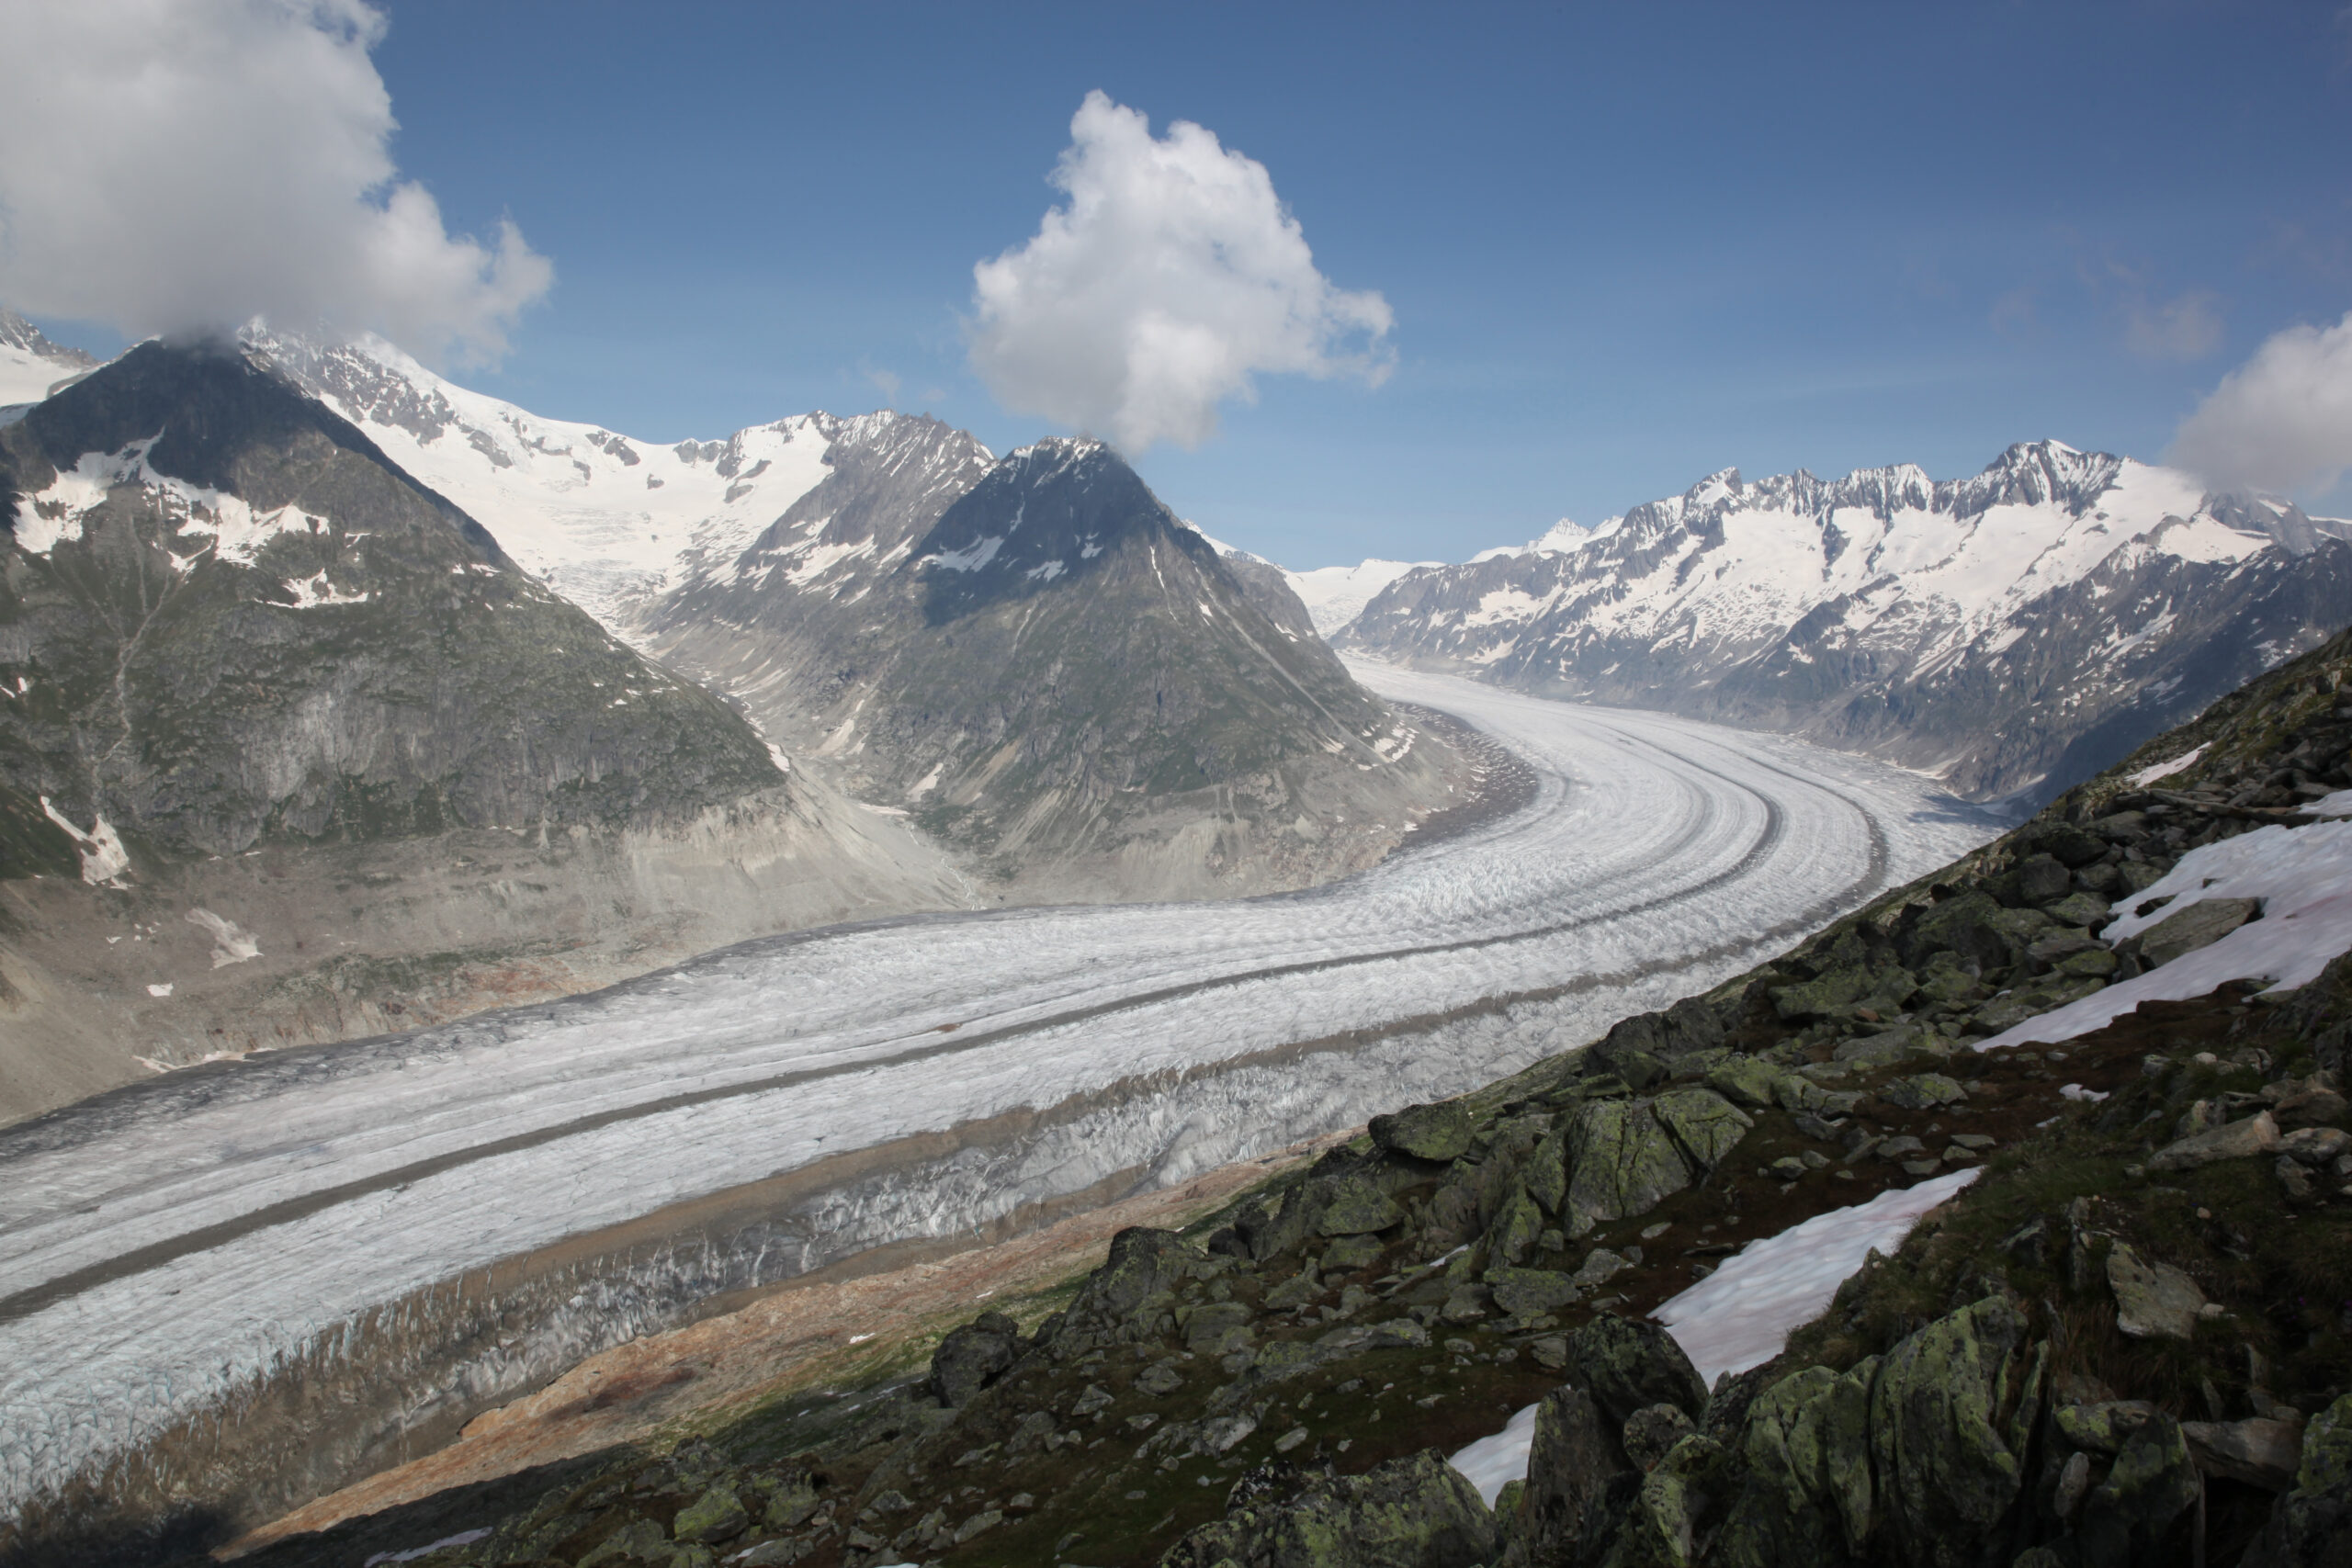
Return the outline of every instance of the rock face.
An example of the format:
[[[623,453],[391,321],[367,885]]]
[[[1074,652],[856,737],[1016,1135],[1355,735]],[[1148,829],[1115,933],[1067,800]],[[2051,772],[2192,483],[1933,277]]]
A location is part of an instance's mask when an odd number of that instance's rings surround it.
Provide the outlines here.
[[[1197,1529],[1159,1559],[1165,1568],[1479,1568],[1494,1557],[1494,1519],[1468,1481],[1427,1451],[1354,1476],[1318,1479],[1285,1501],[1242,1503],[1221,1520]]]
[[[1300,885],[1377,856],[1419,802],[1434,802],[1446,761],[1443,745],[1407,724],[1350,679],[1278,582],[1246,583],[1206,539],[1174,517],[1110,449],[1093,442],[1049,440],[971,472],[981,456],[935,457],[962,437],[936,427],[912,461],[895,425],[869,440],[839,439],[827,455],[831,473],[735,559],[700,567],[646,615],[647,634],[666,655],[742,693],[755,717],[792,751],[814,755],[861,796],[905,808],[928,830],[1007,875],[1180,892]],[[908,472],[925,476],[917,494],[897,494]],[[1376,821],[1391,825],[1377,845],[1362,836]]]
[[[1524,551],[1405,574],[1381,592],[1340,636],[1343,644],[1546,694],[1647,707],[1795,732],[1915,765],[1937,765],[1968,796],[2052,795],[2337,626],[2352,574],[2352,545],[2290,506],[2204,494],[2186,474],[2046,442],[2015,446],[1973,479],[1936,482],[1908,465],[1823,480],[1803,472],[1748,483],[1730,469],[1588,532],[1563,527]]]
[[[1449,749],[1354,684],[1324,645],[1278,568],[1216,546],[1168,512],[1109,449],[1091,442],[1046,442],[1000,460],[969,434],[921,416],[804,414],[711,440],[657,446],[598,427],[553,422],[448,384],[381,342],[332,347],[266,336],[255,346],[498,534],[516,560],[621,635],[733,699],[802,768],[888,811],[905,811],[985,870],[1005,899],[1191,897],[1299,886],[1369,863],[1401,839],[1406,823],[1443,803]]]
[[[2292,1490],[2281,1496],[2266,1530],[2245,1560],[2248,1568],[2346,1568],[2352,1563],[2352,1395],[2346,1395],[2312,1420],[2304,1435],[2301,1461]]]
[[[11,1020],[0,1116],[20,1114],[141,1074],[132,1051],[164,1061],[359,1033],[603,983],[725,942],[848,913],[875,898],[930,902],[944,897],[947,874],[921,847],[854,822],[828,790],[788,775],[760,735],[714,695],[658,668],[515,566],[479,524],[393,465],[367,435],[241,350],[144,344],[0,428],[0,897],[12,907],[0,958],[37,1005]]]

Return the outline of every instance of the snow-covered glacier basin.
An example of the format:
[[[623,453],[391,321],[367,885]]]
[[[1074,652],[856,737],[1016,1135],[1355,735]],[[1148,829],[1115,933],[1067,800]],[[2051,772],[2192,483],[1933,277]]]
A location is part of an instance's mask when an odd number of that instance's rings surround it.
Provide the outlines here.
[[[537,1384],[582,1354],[674,1321],[714,1294],[775,1281],[878,1244],[978,1232],[1044,1204],[1184,1178],[1408,1101],[1461,1091],[1736,971],[1829,917],[1981,841],[1995,826],[1915,776],[1795,743],[1650,714],[1583,708],[1369,664],[1357,674],[1387,695],[1453,713],[1506,742],[1538,775],[1529,808],[1318,890],[1241,901],[915,917],[751,942],[604,993],[435,1029],[174,1075],[0,1134],[0,1511],[68,1497],[161,1500],[208,1475],[232,1513],[267,1512],[438,1443],[470,1414]]]

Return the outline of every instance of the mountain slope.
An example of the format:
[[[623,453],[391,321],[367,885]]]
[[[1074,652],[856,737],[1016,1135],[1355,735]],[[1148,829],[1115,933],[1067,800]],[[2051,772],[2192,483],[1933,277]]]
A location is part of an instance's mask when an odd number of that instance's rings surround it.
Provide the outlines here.
[[[727,678],[768,732],[841,768],[854,793],[902,807],[1001,874],[1064,897],[1297,885],[1374,859],[1442,793],[1451,752],[1411,729],[1351,680],[1304,622],[1301,607],[1247,586],[1208,540],[1173,516],[1109,448],[1088,441],[1043,441],[967,478],[983,455],[956,433],[899,420],[832,448],[833,478],[804,498],[729,570],[698,571],[650,621],[649,636],[679,666]]]
[[[131,1050],[166,1061],[254,1045],[331,1038],[605,981],[729,940],[869,908],[950,897],[922,849],[786,773],[757,732],[710,694],[662,671],[513,564],[481,525],[393,465],[363,433],[239,351],[147,344],[0,428],[0,1005],[14,1012],[0,1075],[0,1116],[133,1072]]]
[[[613,631],[727,695],[803,767],[890,812],[909,812],[1001,880],[1000,897],[1152,897],[1303,885],[1367,863],[1448,795],[1442,742],[1399,764],[1416,731],[1352,682],[1319,642],[1276,569],[1217,558],[1106,452],[1079,467],[1125,477],[1100,498],[1078,502],[1068,474],[1038,505],[1087,507],[1098,540],[1064,539],[1058,568],[1030,553],[1069,523],[1021,525],[1023,480],[1008,479],[1011,513],[988,524],[1010,552],[991,566],[925,541],[999,469],[995,457],[970,435],[922,416],[807,414],[714,441],[660,446],[537,416],[447,384],[381,343],[327,347],[258,334],[252,341],[276,366],[352,418],[398,460],[489,525],[521,567],[573,597]],[[1156,539],[1168,603],[1227,607],[1178,617],[1145,607],[1125,542],[1137,526]],[[1051,462],[1023,458],[1010,470],[1039,481]],[[1025,630],[999,637],[1016,604]]]
[[[1403,577],[1375,596],[1341,640],[1381,657],[1464,672],[1544,694],[1656,707],[1795,733],[1935,771],[1970,797],[2047,796],[2342,624],[2352,603],[2352,531],[2274,502],[2208,496],[2179,472],[2049,443],[2016,446],[1972,479],[1934,482],[1912,466],[1860,471],[1832,482],[1801,472],[1747,484],[1731,469],[1584,534],[1558,528],[1530,547]]]

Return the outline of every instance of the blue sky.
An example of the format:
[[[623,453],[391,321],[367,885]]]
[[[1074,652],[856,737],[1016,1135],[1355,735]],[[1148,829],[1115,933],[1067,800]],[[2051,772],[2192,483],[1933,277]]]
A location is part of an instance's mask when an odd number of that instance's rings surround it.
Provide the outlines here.
[[[850,412],[889,400],[972,429],[1000,451],[1055,428],[998,407],[966,360],[975,263],[1028,240],[1057,194],[1045,183],[1089,89],[1166,122],[1189,118],[1266,166],[1332,285],[1381,293],[1396,315],[1386,382],[1267,376],[1198,450],[1157,446],[1137,465],[1167,502],[1216,535],[1301,568],[1378,556],[1452,558],[1537,534],[1563,513],[1587,523],[1732,465],[1753,474],[1916,460],[1939,478],[1974,471],[2011,441],[2046,436],[2154,458],[2200,397],[2279,328],[2336,321],[2352,300],[2352,21],[2339,4],[1016,7],[390,2],[376,60],[401,126],[391,152],[457,230],[486,233],[506,214],[557,269],[554,288],[523,317],[503,367],[458,378],[537,411],[658,439],[709,434],[815,406]]]

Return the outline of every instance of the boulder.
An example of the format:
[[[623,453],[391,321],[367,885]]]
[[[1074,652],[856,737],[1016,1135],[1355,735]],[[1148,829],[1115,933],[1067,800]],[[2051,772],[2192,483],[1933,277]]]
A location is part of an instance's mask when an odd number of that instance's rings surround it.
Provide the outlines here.
[[[1646,1474],[1643,1475],[1606,1558],[1608,1568],[1690,1568],[1706,1517],[1713,1507],[1727,1456],[1713,1439],[1694,1433],[1682,1438]]]
[[[1497,1545],[1495,1520],[1471,1483],[1430,1450],[1353,1476],[1316,1477],[1289,1497],[1238,1501],[1223,1518],[1194,1529],[1159,1559],[1162,1568],[1209,1568],[1221,1563],[1244,1568],[1476,1568],[1493,1560]]]
[[[1037,1344],[1063,1359],[1094,1345],[1149,1338],[1172,1327],[1172,1292],[1190,1279],[1205,1256],[1172,1232],[1129,1226],[1113,1236],[1105,1263],[1089,1275],[1058,1319],[1040,1327]],[[1301,1195],[1301,1188],[1285,1194],[1284,1210]],[[1264,1236],[1251,1239],[1253,1251]]]
[[[1927,1110],[1957,1103],[1967,1099],[1967,1091],[1959,1082],[1944,1075],[1929,1073],[1894,1079],[1878,1090],[1880,1098],[1894,1105],[1911,1110]]]
[[[1658,1054],[1637,1048],[1621,1038],[1622,1026],[1587,1052],[1581,1064],[1587,1076],[1612,1075],[1633,1090],[1639,1093],[1666,1079],[1671,1068]]]
[[[2281,1152],[2304,1165],[2316,1168],[2327,1166],[2352,1150],[2352,1134],[2334,1127],[2317,1126],[2302,1128],[2287,1134],[2281,1142]]]
[[[2127,1568],[2154,1554],[2173,1521],[2196,1503],[2201,1491],[2196,1469],[2178,1423],[2159,1411],[2151,1415],[2124,1442],[2105,1480],[2091,1490],[2083,1503],[2075,1537],[2084,1568]]]
[[[2285,1492],[2294,1485],[2302,1450],[2304,1427],[2301,1422],[2256,1417],[2230,1423],[2183,1422],[2180,1429],[2199,1471],[2276,1493]]]
[[[2193,1133],[2168,1145],[2149,1158],[2150,1168],[2156,1170],[2184,1169],[2225,1159],[2276,1156],[2282,1142],[2274,1116],[2267,1110],[2253,1116]]]
[[[1687,1088],[1666,1091],[1651,1101],[1651,1113],[1667,1131],[1689,1165],[1699,1172],[1712,1171],[1744,1138],[1755,1122],[1725,1098],[1707,1089]]]
[[[933,1354],[928,1385],[943,1404],[952,1407],[963,1404],[1012,1367],[1021,1352],[1021,1335],[1016,1322],[1001,1314],[990,1313],[947,1333]]]
[[[1414,1105],[1396,1113],[1373,1117],[1368,1127],[1376,1146],[1417,1159],[1442,1162],[1456,1159],[1469,1150],[1473,1129],[1469,1114],[1458,1102]]]
[[[1787,1076],[1783,1069],[1748,1055],[1736,1055],[1723,1061],[1707,1074],[1704,1082],[1716,1095],[1736,1106],[1763,1109],[1775,1103],[1775,1087]]]
[[[2078,870],[2103,859],[2109,846],[2109,839],[2099,831],[2101,823],[2092,823],[2087,829],[2066,822],[2038,822],[2019,830],[2019,845],[2051,856],[2070,870]],[[2106,818],[2107,822],[2121,824],[2119,818]]]
[[[1658,1404],[1674,1404],[1695,1421],[1704,1413],[1708,1392],[1681,1347],[1657,1324],[1601,1314],[1569,1337],[1569,1382],[1588,1392],[1610,1421],[1619,1427],[1638,1410]]]
[[[1981,1544],[2017,1501],[2023,1483],[2023,1462],[2004,1434],[2009,1413],[2002,1408],[2003,1394],[2012,1386],[2025,1325],[2006,1299],[1992,1296],[1929,1324],[1900,1341],[1883,1359],[1871,1391],[1869,1418],[1875,1493],[1893,1558],[1914,1568],[1973,1568]]]
[[[2190,1338],[2206,1297],[2188,1273],[2168,1264],[2145,1262],[2127,1243],[2113,1243],[2106,1262],[2107,1278],[2117,1303],[2119,1329],[2131,1337]]]
[[[2237,898],[2208,898],[2173,910],[2163,919],[2141,932],[2137,940],[2142,963],[2154,967],[2215,942],[2255,918],[2259,911],[2258,900]]]
[[[1546,1213],[1555,1214],[1562,1213],[1566,1192],[1566,1134],[1563,1129],[1550,1134],[1534,1147],[1522,1166],[1521,1175],[1523,1187]]]
[[[1972,889],[1939,901],[1917,918],[1900,940],[1903,960],[1915,967],[1933,967],[1933,955],[1950,952],[1957,960],[1976,964],[1980,971],[2007,966],[2015,962],[2011,942],[1995,923],[2003,909],[1997,901],[1981,890]]]
[[[1402,1223],[1406,1213],[1388,1194],[1361,1177],[1352,1177],[1339,1182],[1315,1227],[1323,1236],[1333,1237],[1369,1235],[1384,1231]]]
[[[1623,1425],[1621,1437],[1622,1449],[1634,1467],[1645,1472],[1653,1471],[1673,1448],[1694,1430],[1692,1420],[1680,1407],[1670,1404],[1657,1404],[1635,1411]]]
[[[676,1515],[671,1529],[674,1540],[684,1543],[707,1545],[730,1540],[749,1527],[750,1516],[737,1494],[731,1488],[721,1486],[711,1488]]]
[[[1690,1183],[1690,1172],[1670,1135],[1647,1106],[1608,1100],[1580,1107],[1567,1131],[1566,1149],[1569,1172],[1562,1227],[1573,1235],[1588,1233],[1596,1223],[1638,1216]]]
[[[1554,1391],[1538,1405],[1520,1517],[1512,1538],[1510,1562],[1522,1568],[1592,1562],[1623,1507],[1623,1499],[1611,1506],[1620,1489],[1630,1495],[1634,1474],[1621,1447],[1622,1421],[1611,1422],[1587,1392],[1571,1384]]]
[[[2264,1531],[2244,1560],[2245,1568],[2352,1568],[2352,1395],[2345,1395],[2312,1419],[2304,1432],[2301,1459],[2293,1487],[2277,1500]]]
[[[2107,922],[2112,912],[2108,900],[2088,890],[2076,890],[2044,908],[2049,915],[2063,925],[2071,928],[2096,928]]]
[[[1949,1055],[1951,1044],[1934,1032],[1915,1024],[1905,1024],[1867,1036],[1842,1042],[1833,1052],[1834,1060],[1867,1068],[1891,1065],[1922,1055]]]
[[[1493,1266],[1511,1267],[1521,1264],[1533,1249],[1544,1230],[1544,1217],[1533,1198],[1522,1188],[1516,1188],[1489,1227],[1487,1235],[1487,1259]]]
[[[2314,1086],[2282,1099],[2275,1111],[2275,1118],[2279,1128],[2297,1130],[2326,1126],[2345,1121],[2349,1108],[2344,1096],[2331,1087]]]
[[[1512,1316],[1526,1319],[1555,1311],[1577,1298],[1581,1289],[1563,1274],[1550,1270],[1519,1268],[1491,1268],[1484,1277],[1497,1306]]]
[[[2030,906],[2041,907],[2062,899],[2072,887],[2072,875],[2068,868],[2053,855],[2038,852],[2020,861],[2014,869],[2014,886],[2020,902]]]

